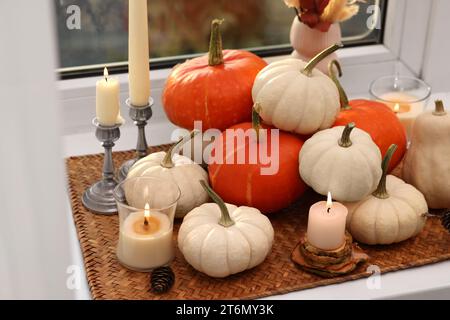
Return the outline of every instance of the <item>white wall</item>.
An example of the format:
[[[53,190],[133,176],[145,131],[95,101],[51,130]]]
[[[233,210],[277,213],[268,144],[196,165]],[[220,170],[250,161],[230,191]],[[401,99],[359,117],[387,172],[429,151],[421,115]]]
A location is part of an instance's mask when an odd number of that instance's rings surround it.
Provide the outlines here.
[[[424,62],[423,67],[423,77],[433,88],[433,92],[450,92],[450,20],[449,16],[450,10],[450,0],[433,0],[430,19],[427,42]],[[414,43],[414,38],[410,40]]]
[[[60,108],[55,86],[55,46],[52,0],[33,1],[25,0],[0,0],[0,98],[1,108],[0,143],[0,298],[15,299],[35,298],[42,299],[64,299],[71,298],[72,294],[66,287],[66,269],[70,263],[68,224],[65,205],[64,169],[60,149]]]

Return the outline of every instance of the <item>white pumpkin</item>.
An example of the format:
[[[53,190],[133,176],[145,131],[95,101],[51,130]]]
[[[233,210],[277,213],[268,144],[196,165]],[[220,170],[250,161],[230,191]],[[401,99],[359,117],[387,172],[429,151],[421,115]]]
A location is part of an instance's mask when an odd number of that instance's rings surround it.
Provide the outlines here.
[[[426,112],[420,115],[415,121],[411,140],[411,146],[408,150],[405,159],[403,169],[403,177],[406,182],[410,183],[423,193],[427,201],[429,207],[436,209],[450,208],[450,114],[446,112],[442,100],[437,100],[435,110]]]
[[[221,278],[250,269],[262,263],[271,250],[274,237],[274,230],[268,218],[257,209],[249,207],[239,207],[229,204],[225,204],[221,198],[202,180],[202,185],[216,203],[208,203],[196,208],[186,215],[178,233],[178,246],[187,262],[195,269],[212,277]]]
[[[310,186],[319,194],[326,195],[330,192],[337,201],[359,201],[375,190],[382,174],[381,165],[381,153],[378,147],[372,140],[369,134],[355,127],[354,123],[350,123],[345,127],[336,127],[319,132],[305,142],[299,155],[300,164],[299,168],[301,177],[306,184]]]
[[[160,152],[154,153],[138,161],[130,170],[128,174],[127,179],[138,177],[151,177],[163,179],[169,179],[178,185],[181,195],[177,205],[176,214],[176,218],[181,218],[194,208],[208,201],[208,195],[204,189],[198,184],[198,180],[208,180],[208,174],[202,167],[186,157],[174,153],[177,148],[187,141],[187,139],[183,139],[175,145],[167,152]],[[151,186],[144,186],[145,182],[133,182],[125,185],[125,195],[128,202],[131,206],[143,209],[148,200],[141,196],[145,193],[134,191],[138,189],[147,188],[151,191]],[[191,139],[195,134],[193,132]]]
[[[347,227],[349,231],[356,240],[362,243],[373,245],[380,244],[385,245],[400,242],[408,239],[419,234],[425,225],[428,209],[426,201],[424,197],[415,187],[392,175],[386,176],[390,160],[397,146],[393,145],[388,151],[383,164],[383,174],[377,189],[373,194],[368,196],[360,202],[346,204],[349,211],[347,218]]]
[[[261,106],[260,115],[265,122],[285,131],[301,134],[311,134],[324,129],[330,128],[334,123],[340,111],[340,101],[338,89],[331,79],[319,70],[314,68],[318,62],[339,48],[339,45],[334,45],[321,53],[308,63],[298,59],[286,59],[271,64],[259,72],[255,81],[252,93],[254,102]]]

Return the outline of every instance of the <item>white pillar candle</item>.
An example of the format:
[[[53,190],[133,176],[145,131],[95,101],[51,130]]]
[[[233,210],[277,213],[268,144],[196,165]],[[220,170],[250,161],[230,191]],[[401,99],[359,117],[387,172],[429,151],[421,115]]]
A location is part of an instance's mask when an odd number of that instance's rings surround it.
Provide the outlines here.
[[[132,105],[138,107],[143,107],[148,105],[150,94],[150,81],[149,58],[148,16],[147,5],[147,0],[130,0],[129,3],[129,87],[131,102]]]
[[[168,216],[158,212],[150,212],[146,206],[146,210],[130,214],[122,223],[120,228],[118,249],[117,254],[119,260],[128,267],[135,270],[146,271],[162,266],[170,262],[174,256],[174,249],[172,236],[173,230],[172,223]]]
[[[100,125],[107,126],[112,126],[116,124],[120,121],[120,101],[120,85],[118,79],[111,77],[109,77],[108,72],[106,67],[104,70],[104,79],[97,81],[96,88],[96,116],[98,121]]]
[[[383,95],[381,98],[385,104],[387,104],[396,114],[402,124],[405,128],[407,135],[409,141],[412,133],[412,128],[416,119],[424,110],[425,106],[424,102],[414,102],[420,99],[416,97],[405,93],[397,92],[393,92]]]
[[[328,194],[328,201],[319,202],[310,207],[307,231],[307,241],[312,245],[319,249],[331,251],[342,247],[345,243],[346,220],[348,212],[347,208],[342,204],[335,202],[333,203],[331,199],[331,194]]]

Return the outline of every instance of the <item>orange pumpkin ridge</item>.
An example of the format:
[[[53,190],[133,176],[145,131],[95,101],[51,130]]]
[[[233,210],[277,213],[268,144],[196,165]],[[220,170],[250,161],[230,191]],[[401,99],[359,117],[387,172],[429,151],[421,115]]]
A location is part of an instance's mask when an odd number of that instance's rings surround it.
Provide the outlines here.
[[[264,60],[249,52],[241,50],[223,50],[221,57],[214,45],[217,41],[217,46],[221,48],[220,33],[212,37],[210,53],[215,52],[220,63],[216,65],[210,65],[210,55],[195,58],[175,67],[168,79],[163,94],[163,103],[165,111],[170,121],[178,126],[192,130],[196,121],[202,121],[204,131],[213,127],[222,131],[235,124],[251,120],[251,112],[253,103],[252,96],[252,89],[254,81],[257,75],[267,64]],[[219,32],[217,26],[215,30],[213,22],[213,32]]]
[[[280,131],[279,136],[279,171],[273,175],[261,175],[261,168],[270,166],[262,164],[259,158],[256,164],[249,164],[249,151],[256,143],[259,148],[268,148],[268,156],[271,157],[271,132],[274,128],[266,127],[267,131],[267,139],[262,142],[246,139],[244,143],[237,145],[239,140],[235,139],[234,150],[226,150],[226,131],[222,134],[221,138],[216,140],[213,149],[220,147],[224,150],[221,164],[214,163],[209,165],[209,173],[212,187],[226,202],[234,204],[254,207],[267,214],[275,212],[287,207],[293,203],[303,194],[307,187],[301,179],[298,170],[298,156],[304,141],[296,135]],[[243,148],[246,153],[246,160],[244,164],[225,164],[226,157],[236,160],[238,150]],[[232,127],[228,130],[252,130],[252,123],[243,123]]]

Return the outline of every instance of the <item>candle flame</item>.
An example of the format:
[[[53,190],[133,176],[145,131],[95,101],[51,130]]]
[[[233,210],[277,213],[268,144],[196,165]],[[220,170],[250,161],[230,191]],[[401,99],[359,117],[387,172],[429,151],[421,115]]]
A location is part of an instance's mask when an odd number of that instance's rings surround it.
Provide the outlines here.
[[[109,75],[109,73],[107,67],[105,67],[104,70],[104,76],[106,80],[107,80],[107,79]]]
[[[398,103],[396,103],[394,107],[394,111],[395,113],[399,113],[400,109],[400,104]]]
[[[144,215],[146,219],[150,217],[150,207],[148,203],[145,205],[144,214]]]
[[[332,202],[332,197],[331,192],[328,192],[327,200],[326,209],[327,207],[327,212],[330,212],[333,203]]]

